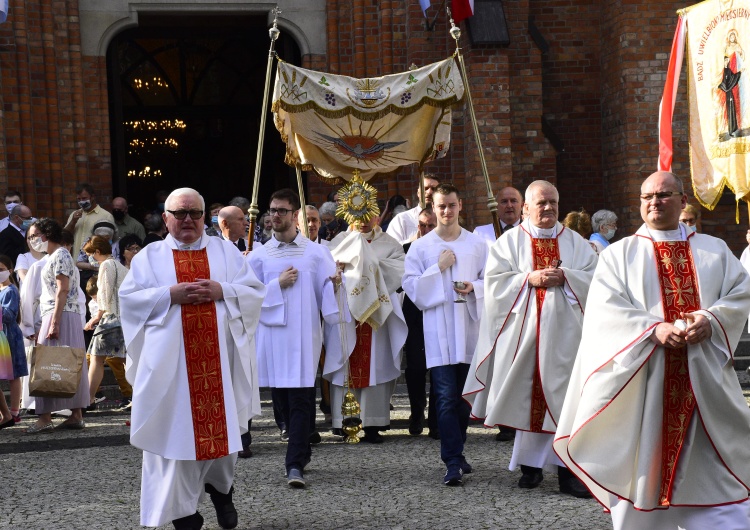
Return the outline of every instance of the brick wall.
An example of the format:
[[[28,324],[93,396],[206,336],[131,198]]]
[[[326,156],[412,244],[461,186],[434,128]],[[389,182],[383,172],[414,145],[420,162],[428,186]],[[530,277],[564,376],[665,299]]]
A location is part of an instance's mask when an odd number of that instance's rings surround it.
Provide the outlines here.
[[[11,0],[9,20],[0,27],[0,70],[2,77],[2,125],[3,141],[0,147],[0,189],[18,189],[35,213],[62,219],[69,208],[75,206],[73,188],[78,182],[89,182],[99,190],[100,200],[107,201],[111,190],[111,173],[109,167],[109,135],[105,63],[97,58],[82,58],[80,50],[80,32],[77,1]]]

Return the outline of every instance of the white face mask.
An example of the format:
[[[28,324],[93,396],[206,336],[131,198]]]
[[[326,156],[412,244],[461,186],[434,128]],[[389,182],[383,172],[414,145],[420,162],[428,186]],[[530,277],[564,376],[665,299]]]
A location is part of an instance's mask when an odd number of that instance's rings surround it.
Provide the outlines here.
[[[605,239],[610,240],[613,238],[616,232],[616,230],[614,229],[609,229],[604,235]]]
[[[9,279],[10,275],[10,271],[6,270],[4,271],[0,271],[0,283],[3,283]]]
[[[697,232],[697,225],[693,225],[693,226],[686,225],[689,230],[694,233]]]
[[[89,263],[93,266],[98,268],[99,264],[96,260],[93,255],[88,256],[88,258]]]
[[[46,253],[47,251],[48,241],[42,241],[40,237],[35,237],[29,241],[31,246],[33,250],[37,252]]]
[[[13,203],[6,204],[6,209],[9,215],[10,215],[12,210],[18,205],[21,203],[17,202],[11,202]]]

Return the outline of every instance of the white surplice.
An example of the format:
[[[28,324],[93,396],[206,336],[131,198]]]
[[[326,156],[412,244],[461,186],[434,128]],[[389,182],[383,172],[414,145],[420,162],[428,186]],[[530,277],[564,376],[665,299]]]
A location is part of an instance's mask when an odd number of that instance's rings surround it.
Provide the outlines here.
[[[387,228],[386,233],[395,239],[398,243],[402,245],[410,241],[412,237],[416,234],[418,226],[418,218],[422,208],[418,206],[409,210],[400,213],[393,217]]]
[[[589,286],[598,258],[587,241],[578,234],[557,223],[553,229],[538,229],[527,220],[518,227],[503,234],[490,249],[485,275],[485,312],[476,351],[464,389],[464,396],[472,405],[472,415],[483,420],[486,426],[502,425],[529,432],[533,374],[537,361],[547,408],[542,427],[547,436],[544,452],[533,457],[533,461],[549,461],[552,439],[562,406],[580,338],[582,318]],[[536,289],[528,283],[529,274],[534,271],[533,260],[532,236],[539,238],[557,238],[565,285],[547,289],[541,315],[541,326],[537,325]],[[516,455],[540,452],[531,448],[516,447]],[[531,461],[514,459],[513,464],[534,465]],[[534,438],[534,446],[539,447],[538,438],[544,434],[538,433]],[[526,437],[517,437],[516,441],[521,444]]]
[[[459,237],[453,241],[445,241],[433,231],[413,242],[406,256],[403,283],[404,292],[422,312],[425,340],[426,368],[464,363],[471,363],[477,341],[484,304],[485,287],[484,280],[485,265],[488,251],[486,243],[478,236],[462,228]],[[475,289],[465,296],[467,303],[454,303],[458,296],[454,289],[452,281],[470,281]],[[442,250],[452,250],[457,257],[454,265],[441,272],[438,266],[438,260]]]
[[[183,336],[181,305],[171,305],[170,287],[177,284],[172,250],[178,248],[178,244],[169,234],[164,241],[147,245],[133,260],[130,271],[120,289],[121,318],[127,353],[126,375],[133,388],[131,427],[131,442],[134,446],[168,459],[195,460],[196,454]],[[203,234],[198,248],[206,248],[212,280],[221,283],[224,299],[215,302],[217,317],[225,411],[230,453],[242,450],[240,434],[246,431],[248,419],[260,414],[260,400],[253,340],[265,289],[231,243]]]
[[[687,235],[697,277],[701,311],[711,322],[712,338],[688,347],[689,376],[696,403],[679,457],[672,491],[671,508],[650,519],[647,510],[660,510],[661,459],[664,373],[664,349],[649,340],[656,326],[665,319],[653,240],[686,239],[684,226],[673,235],[648,230],[644,225],[634,235],[611,245],[603,251],[591,286],[580,346],[555,439],[555,451],[605,507],[613,506],[612,516],[617,528],[632,528],[646,520],[647,528],[701,528],[702,517],[725,517],[726,513],[740,528],[749,528],[747,503],[750,478],[750,414],[731,361],[750,307],[750,277],[722,240],[701,234]],[[738,526],[721,524],[709,528],[733,528]]]
[[[365,426],[385,426],[389,424],[389,407],[394,381],[400,374],[402,348],[408,333],[397,290],[400,286],[404,268],[404,248],[393,238],[376,227],[372,233],[349,232],[340,234],[331,242],[332,254],[335,260],[345,264],[344,277],[345,297],[341,297],[341,302],[347,305],[342,324],[325,324],[326,356],[323,375],[332,385],[332,399],[333,427],[340,428],[342,419],[340,404],[342,398],[349,358],[356,344],[356,317],[362,318],[371,313],[371,308],[365,311],[357,298],[372,289],[368,289],[376,284],[381,297],[387,296],[387,302],[381,299],[380,307],[370,316],[385,317],[384,323],[372,331],[369,386],[354,391],[362,409],[360,416]],[[342,349],[342,339],[347,344]]]
[[[295,242],[304,244],[304,252],[297,256],[275,257],[268,250],[278,248],[279,242],[273,237],[262,246],[257,246],[247,257],[258,278],[267,286],[267,293],[263,303],[256,340],[260,385],[264,387],[283,388],[310,388],[315,386],[315,380],[321,353],[322,340],[321,312],[325,320],[338,321],[338,310],[331,278],[335,273],[335,264],[327,247],[313,243],[298,232]],[[279,275],[291,266],[298,270],[297,280],[292,286],[282,289],[279,284]]]

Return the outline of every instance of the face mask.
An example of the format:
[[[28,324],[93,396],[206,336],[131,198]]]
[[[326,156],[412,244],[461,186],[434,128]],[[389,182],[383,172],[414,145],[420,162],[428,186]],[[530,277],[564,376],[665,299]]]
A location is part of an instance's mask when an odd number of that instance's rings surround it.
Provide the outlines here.
[[[40,237],[36,237],[30,240],[30,244],[33,250],[37,252],[46,253],[47,249],[48,241],[42,241]]]
[[[13,209],[14,208],[21,203],[15,202],[11,202],[13,203],[6,204],[6,209],[8,213],[9,215]]]
[[[614,237],[616,230],[614,229],[609,229],[604,235],[605,239],[610,240]]]
[[[211,219],[212,224],[214,225],[218,225],[218,216],[212,216]]]
[[[4,271],[0,271],[0,283],[5,283],[3,282],[7,281],[10,276],[10,271],[6,271],[8,270]]]
[[[27,231],[30,228],[34,221],[32,220],[23,220],[22,223],[21,227],[23,231]]]
[[[120,221],[124,220],[125,214],[126,216],[125,212],[118,210],[114,210],[113,209],[112,214],[115,220]]]
[[[93,255],[91,255],[87,257],[90,265],[97,267],[99,266],[99,264],[95,259]]]
[[[694,233],[697,232],[697,226],[691,226],[687,225],[687,227],[690,231]]]
[[[80,208],[84,210],[88,210],[89,209],[91,205],[91,201],[87,200],[83,201],[78,201],[78,204]]]

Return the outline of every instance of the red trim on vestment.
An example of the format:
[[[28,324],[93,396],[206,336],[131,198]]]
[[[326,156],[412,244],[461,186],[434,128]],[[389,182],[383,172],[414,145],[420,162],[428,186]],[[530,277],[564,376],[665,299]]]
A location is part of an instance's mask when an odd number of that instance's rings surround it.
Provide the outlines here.
[[[183,331],[183,335],[196,455],[196,460],[207,460],[220,458],[228,455],[228,430],[226,421],[217,316],[215,302],[194,305],[186,304],[180,305]],[[193,282],[197,280],[210,278],[210,270],[206,248],[194,251],[185,251],[173,250],[173,259],[178,283]]]
[[[371,358],[372,336],[373,331],[370,325],[365,322],[359,324],[356,328],[356,343],[353,351],[349,359],[350,367],[350,384],[351,388],[366,388],[370,386],[370,368]]]

